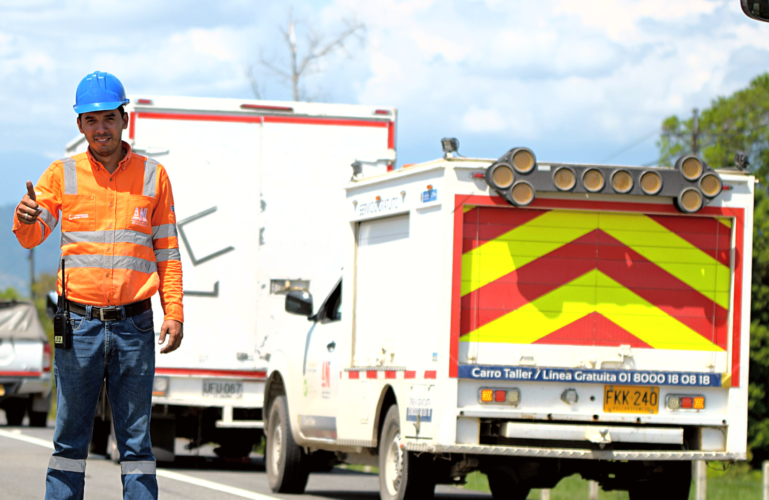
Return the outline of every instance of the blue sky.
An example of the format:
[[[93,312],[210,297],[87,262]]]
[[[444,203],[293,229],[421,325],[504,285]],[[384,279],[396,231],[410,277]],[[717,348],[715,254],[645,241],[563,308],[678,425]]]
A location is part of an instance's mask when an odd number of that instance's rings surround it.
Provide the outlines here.
[[[243,69],[263,55],[276,61],[286,60],[278,29],[285,25],[290,10],[298,21],[297,36],[301,44],[309,30],[333,35],[343,27],[342,20],[353,16],[367,24],[366,44],[355,44],[325,60],[319,72],[306,80],[307,91],[325,101],[394,106],[399,109],[398,150],[400,164],[428,160],[440,155],[440,137],[458,136],[465,156],[497,157],[513,146],[529,145],[541,160],[646,164],[656,160],[655,142],[661,121],[670,114],[689,115],[693,107],[706,107],[712,99],[744,87],[755,75],[769,70],[769,25],[749,20],[739,10],[739,0],[610,0],[533,2],[494,0],[337,0],[289,3],[247,0],[189,1],[0,0],[0,175],[0,205],[14,203],[23,195],[25,179],[36,180],[51,160],[62,157],[65,144],[77,135],[72,105],[77,82],[93,70],[110,71],[120,77],[129,93],[248,98],[254,97]],[[263,98],[290,99],[290,93],[283,83],[258,69]],[[637,142],[623,154],[614,154]]]

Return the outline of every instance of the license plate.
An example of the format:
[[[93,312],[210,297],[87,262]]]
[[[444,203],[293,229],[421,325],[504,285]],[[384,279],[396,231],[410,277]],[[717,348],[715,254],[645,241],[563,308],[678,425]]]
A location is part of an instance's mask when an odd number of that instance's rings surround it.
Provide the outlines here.
[[[238,399],[242,398],[243,392],[243,383],[238,381],[214,380],[203,380],[203,397],[218,398],[227,398]]]
[[[659,407],[659,387],[637,386],[619,386],[605,385],[603,408],[605,413],[632,413],[657,414]]]

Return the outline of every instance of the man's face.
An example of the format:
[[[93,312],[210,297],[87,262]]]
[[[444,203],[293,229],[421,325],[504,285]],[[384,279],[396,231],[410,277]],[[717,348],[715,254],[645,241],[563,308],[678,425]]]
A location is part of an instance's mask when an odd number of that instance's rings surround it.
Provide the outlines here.
[[[80,132],[84,134],[92,150],[100,156],[108,156],[114,153],[122,145],[122,131],[128,127],[128,115],[121,116],[119,110],[109,110],[84,113],[78,119],[78,125]]]

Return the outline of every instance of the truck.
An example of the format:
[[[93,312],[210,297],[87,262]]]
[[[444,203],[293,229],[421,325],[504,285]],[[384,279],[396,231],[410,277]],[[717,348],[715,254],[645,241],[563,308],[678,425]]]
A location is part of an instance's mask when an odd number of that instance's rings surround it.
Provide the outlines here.
[[[7,425],[20,426],[26,414],[29,418],[29,425],[33,427],[46,427],[51,404],[52,382],[52,351],[34,303],[26,301],[7,300],[0,302],[0,409],[4,410]]]
[[[513,148],[497,159],[464,158],[457,155],[458,140],[443,140],[445,157],[378,175],[355,178],[345,186],[346,214],[330,224],[343,227],[345,264],[337,283],[316,302],[308,291],[292,291],[285,297],[285,311],[310,320],[282,331],[270,358],[265,391],[266,469],[273,492],[303,492],[309,474],[342,463],[378,466],[381,499],[432,498],[436,484],[461,484],[469,472],[486,473],[493,498],[525,499],[532,488],[550,488],[572,473],[597,482],[605,490],[628,490],[631,499],[688,499],[693,461],[746,460],[751,266],[754,177],[736,167],[715,169],[695,155],[682,156],[672,168],[540,162],[529,148]]]
[[[173,189],[183,272],[185,332],[182,347],[170,355],[157,355],[150,431],[156,459],[169,462],[175,458],[175,438],[187,438],[191,449],[206,443],[217,443],[216,453],[234,461],[246,457],[263,435],[262,405],[271,334],[292,321],[283,312],[284,295],[290,290],[317,293],[330,287],[342,268],[341,233],[324,221],[341,217],[344,212],[343,188],[353,162],[362,173],[384,172],[395,164],[395,108],[357,105],[144,95],[130,97],[127,139],[134,152],[158,161],[167,169]],[[107,400],[101,393],[90,450],[118,458]],[[67,156],[84,151],[88,145],[82,135],[66,145]],[[156,336],[164,318],[157,294],[153,299]]]

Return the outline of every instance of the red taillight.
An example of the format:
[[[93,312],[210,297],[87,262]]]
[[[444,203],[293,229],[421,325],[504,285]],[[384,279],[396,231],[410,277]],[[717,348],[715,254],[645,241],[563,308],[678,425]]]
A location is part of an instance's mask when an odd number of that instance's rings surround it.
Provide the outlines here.
[[[680,406],[681,404],[681,408],[685,409],[689,409],[693,408],[693,398],[691,397],[683,397],[682,396]]]
[[[485,173],[479,172],[477,172],[472,174],[472,178],[481,179],[485,178]]]
[[[495,401],[498,402],[505,402],[506,400],[506,391],[502,390],[496,390],[495,393]]]
[[[242,104],[241,107],[243,109],[252,110],[271,111],[288,112],[292,112],[294,111],[292,107],[272,106],[268,105],[246,104]]]
[[[49,343],[45,343],[43,353],[43,372],[50,372],[52,363],[52,352],[51,347]]]
[[[143,105],[152,105],[153,103],[154,102],[150,99],[139,99],[135,102],[138,104]]]

